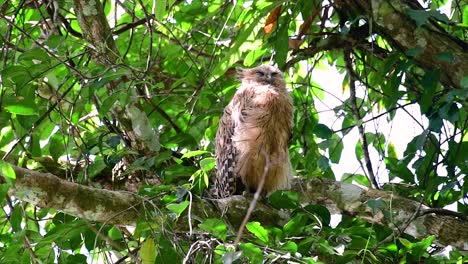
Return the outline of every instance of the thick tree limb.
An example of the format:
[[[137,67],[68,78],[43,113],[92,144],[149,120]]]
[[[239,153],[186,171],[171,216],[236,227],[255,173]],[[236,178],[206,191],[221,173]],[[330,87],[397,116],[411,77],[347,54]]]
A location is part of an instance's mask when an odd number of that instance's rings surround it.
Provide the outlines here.
[[[407,1],[399,0],[395,1],[383,0],[369,1],[371,0],[344,0],[339,2],[339,8],[351,12],[370,18],[375,31],[404,52],[411,50],[417,53],[414,58],[417,64],[427,71],[440,70],[442,83],[447,87],[457,88],[461,88],[461,81],[468,71],[468,51],[468,43],[455,39],[446,32],[440,27],[435,26],[430,19],[424,24],[418,27],[414,21],[409,17],[408,12],[415,8],[420,12],[424,12],[420,8],[408,5],[414,1]]]
[[[425,214],[424,210],[431,209],[414,201],[396,196],[389,192],[378,190],[365,190],[355,185],[324,179],[296,179],[293,190],[301,193],[300,198],[301,205],[314,204],[320,204],[326,206],[332,214],[348,214],[369,222],[387,226],[396,229],[407,226],[406,230],[399,230],[418,238],[434,235],[442,245],[450,245],[468,251],[468,222],[451,215],[438,215],[433,213]],[[13,166],[16,173],[16,186],[10,189],[10,194],[21,200],[29,202],[37,206],[58,210],[74,216],[84,218],[88,220],[121,225],[134,224],[142,215],[143,211],[149,204],[144,197],[126,192],[111,191],[84,186],[63,180],[51,174],[42,173]],[[199,199],[193,201],[190,219],[203,219],[217,217],[221,217],[221,212],[227,208],[225,218],[236,228],[240,225],[246,213],[250,203],[250,199],[242,196],[234,196],[228,198],[216,200]],[[265,225],[281,225],[290,219],[290,215],[285,211],[280,211],[262,203],[258,203],[249,221],[258,221]],[[175,226],[177,230],[185,232],[189,230],[188,215],[179,218]],[[377,208],[372,209],[366,203],[372,200],[381,200],[381,205]],[[161,208],[165,205],[159,200],[153,198],[150,205]],[[423,211],[415,220],[408,224],[407,220],[412,218],[419,210]],[[392,215],[391,219],[384,217],[384,211],[388,215]],[[192,222],[193,227],[198,223]],[[0,177],[0,183],[4,179]]]
[[[135,222],[139,215],[137,208],[143,202],[142,198],[134,194],[126,192],[120,192],[94,188],[78,184],[63,180],[52,174],[38,172],[14,166],[13,167],[16,174],[16,182],[15,187],[9,190],[9,193],[19,199],[40,207],[54,209],[78,217],[86,219],[90,221],[96,221],[111,224],[131,224]]]

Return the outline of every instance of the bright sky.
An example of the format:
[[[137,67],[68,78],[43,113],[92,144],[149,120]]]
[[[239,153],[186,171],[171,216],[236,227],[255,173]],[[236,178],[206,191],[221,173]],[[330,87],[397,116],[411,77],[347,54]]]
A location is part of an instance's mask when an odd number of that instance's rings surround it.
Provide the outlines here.
[[[341,129],[341,120],[337,122],[337,118],[335,114],[331,109],[341,104],[340,100],[344,101],[349,98],[349,88],[343,92],[342,83],[344,76],[337,71],[335,67],[331,67],[327,70],[317,69],[313,71],[312,79],[328,92],[323,101],[315,98],[315,106],[319,114],[319,122],[324,124],[334,130]],[[391,123],[387,122],[386,116],[382,116],[374,121],[364,124],[366,132],[381,133],[394,144],[399,158],[401,159],[408,143],[416,136],[420,134],[422,130],[407,113],[401,110],[397,110],[396,114]],[[356,128],[355,128],[345,136],[343,141],[344,147],[339,164],[332,164],[332,168],[338,180],[339,180],[344,173],[358,173],[364,175],[356,158],[355,151],[355,146],[360,137]],[[384,165],[373,146],[370,146],[369,149],[374,170],[374,172],[378,178],[380,183],[388,182],[388,174]],[[418,105],[406,106],[408,112],[418,119],[421,123],[425,124],[428,122],[421,116]],[[356,96],[360,98],[365,98],[365,89],[361,87],[357,86]],[[378,111],[366,116],[363,120],[367,120],[378,114]],[[399,103],[404,104],[404,102]]]

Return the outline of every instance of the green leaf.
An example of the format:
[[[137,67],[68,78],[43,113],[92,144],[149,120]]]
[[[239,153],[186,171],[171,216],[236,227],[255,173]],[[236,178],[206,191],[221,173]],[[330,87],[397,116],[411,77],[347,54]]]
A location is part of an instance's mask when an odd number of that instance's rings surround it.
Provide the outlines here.
[[[465,5],[463,8],[462,20],[462,24],[466,26],[468,26],[468,5]]]
[[[200,161],[200,165],[203,171],[208,172],[212,170],[215,166],[215,159],[213,158],[205,158]]]
[[[5,178],[6,182],[9,186],[13,186],[15,182],[16,178],[16,174],[12,166],[9,164],[5,162],[0,160],[0,174]]]
[[[283,245],[279,248],[289,253],[294,254],[298,251],[298,246],[295,242],[289,241],[288,241]]]
[[[417,47],[419,48],[415,48],[407,49],[404,53],[410,57],[417,57],[423,53],[424,49]]]
[[[460,86],[464,89],[468,89],[468,76],[463,76],[462,80],[460,82]]]
[[[288,29],[289,23],[280,23],[279,26],[277,33],[277,38],[275,42],[275,53],[276,51],[275,61],[280,69],[285,65],[288,53],[289,37],[288,33]]]
[[[429,14],[430,13],[432,17],[436,18],[438,20],[448,24],[449,22],[450,24],[450,19],[448,18],[446,14],[440,12],[440,11],[436,9],[433,9],[429,10]]]
[[[155,12],[155,19],[161,22],[166,14],[166,0],[158,0],[156,1]]]
[[[251,243],[243,243],[239,245],[239,247],[242,251],[243,252],[243,256],[247,257],[249,260],[248,264],[249,263],[255,263],[253,264],[259,263],[257,264],[263,263],[263,259],[262,250],[255,245]]]
[[[431,131],[433,131],[439,133],[441,132],[441,129],[443,125],[443,121],[438,114],[439,113],[436,113],[432,115],[431,116],[429,119],[429,125],[428,129]]]
[[[450,63],[453,63],[455,61],[455,57],[454,57],[453,53],[449,52],[443,52],[435,54],[435,57],[440,60],[443,61]]]
[[[398,159],[398,158],[395,146],[394,145],[391,141],[390,143],[389,141],[387,151],[387,155],[389,158]]]
[[[343,136],[344,136],[350,132],[354,125],[354,118],[350,115],[346,115],[343,120],[341,128],[342,128],[342,132]]]
[[[225,223],[220,219],[212,218],[208,219],[207,219],[200,224],[199,225],[200,228],[223,240],[225,240],[227,236],[227,227]]]
[[[421,81],[421,85],[424,87],[420,105],[421,111],[423,113],[427,113],[429,109],[433,106],[433,98],[436,94],[436,90],[440,74],[440,70],[433,70],[435,71],[430,71],[426,72],[426,73]]]
[[[119,240],[123,238],[123,236],[121,232],[117,227],[113,226],[108,232],[108,236],[114,241],[115,241]]]
[[[251,67],[255,65],[257,61],[266,51],[266,49],[261,47],[259,49],[255,49],[249,52],[246,56],[243,63],[244,63],[244,66],[249,67]]]
[[[397,159],[388,157],[384,159],[387,168],[389,171],[389,175],[391,180],[392,180],[396,177],[400,178],[406,182],[410,183],[414,182],[414,176],[412,172],[410,171],[405,163],[401,162]]]
[[[268,197],[268,201],[275,207],[281,209],[295,209],[299,207],[300,206],[299,201],[299,193],[291,191],[288,191],[280,190],[273,193]]]
[[[407,13],[411,19],[413,19],[416,23],[417,27],[419,27],[426,23],[429,18],[431,15],[431,13],[424,10],[416,10],[411,9],[407,10]]]
[[[182,261],[181,257],[175,249],[174,244],[174,237],[170,238],[162,237],[158,240],[157,257],[155,263],[182,263]]]
[[[363,149],[361,140],[359,140],[356,144],[355,149],[355,153],[356,157],[358,160],[362,160],[363,158]]]
[[[22,230],[21,225],[23,217],[22,214],[22,207],[20,203],[17,203],[14,207],[12,212],[10,216],[10,221],[13,231],[18,232]]]
[[[191,151],[184,153],[182,157],[180,158],[182,159],[186,158],[190,158],[202,155],[210,152],[203,150],[194,150],[196,151]]]
[[[378,198],[376,199],[370,199],[366,201],[366,205],[371,208],[374,214],[375,214],[379,211],[383,211],[385,204],[385,203],[382,199]]]
[[[11,105],[5,105],[5,108],[8,112],[13,113],[19,115],[38,115],[36,107],[32,104],[28,104],[27,102],[23,101],[24,102],[19,102],[15,104]]]
[[[8,184],[0,184],[0,200],[2,200],[3,202],[3,200],[6,196],[10,187],[9,186]]]
[[[65,151],[65,142],[64,135],[57,133],[56,133],[50,138],[49,143],[49,152],[53,159],[56,161],[60,158],[59,157],[63,155]]]
[[[174,213],[175,213],[178,218],[184,211],[187,207],[188,207],[189,203],[188,201],[184,201],[177,204],[169,204],[165,207]]]
[[[156,253],[157,255],[156,246],[154,240],[151,238],[147,238],[143,244],[142,245],[140,251],[141,260],[143,264],[154,264],[156,260]]]
[[[322,222],[322,225],[329,226],[331,219],[331,215],[328,209],[322,205],[310,204],[304,207],[304,208],[306,211],[314,214],[320,218]]]
[[[411,251],[416,258],[422,258],[425,253],[426,255],[427,250],[432,244],[435,238],[435,236],[431,235],[433,236],[429,236],[421,241],[413,243],[410,247],[411,249]]]
[[[326,170],[330,166],[328,158],[324,156],[320,156],[318,160],[317,159],[317,164],[320,169],[322,170]]]
[[[253,234],[262,241],[262,242],[267,243],[269,242],[268,231],[258,222],[250,222],[246,224],[246,226],[247,230]]]
[[[104,99],[99,109],[99,116],[101,119],[107,114],[114,104],[122,95],[122,91],[117,91],[115,92],[109,96],[106,97],[106,99]]]
[[[184,176],[188,177],[192,175],[196,170],[194,167],[190,166],[184,166],[180,164],[177,164],[166,168],[164,171],[164,177],[167,177],[167,180],[170,181],[175,177],[180,177]]]
[[[333,145],[329,147],[329,151],[330,161],[333,163],[338,164],[341,158],[342,150],[343,152],[344,146],[343,141],[338,135],[334,134],[332,137],[332,139]]]
[[[394,107],[401,96],[402,95],[399,91],[399,87],[400,87],[403,75],[399,72],[394,73],[391,78],[381,86],[383,91],[385,95],[383,98],[383,101],[386,109],[390,109]]]
[[[312,133],[316,134],[317,136],[318,137],[324,139],[329,139],[332,135],[333,134],[331,129],[330,129],[325,125],[319,123],[319,124],[316,125],[312,131]]]
[[[87,177],[88,175],[89,179],[92,179],[101,173],[107,166],[105,162],[104,161],[102,156],[96,156],[96,157],[93,163],[90,164],[88,168],[88,172]]]
[[[87,262],[87,256],[82,254],[74,254],[76,255],[71,255],[66,258],[66,264],[86,264]]]
[[[302,213],[298,213],[298,214],[284,225],[283,230],[288,236],[294,236],[299,235],[302,233],[309,218],[305,215]]]
[[[20,55],[18,58],[19,61],[28,62],[30,62],[27,64],[33,64],[32,60],[41,61],[49,61],[50,58],[46,51],[45,51],[41,48],[33,48],[29,50],[28,50]]]

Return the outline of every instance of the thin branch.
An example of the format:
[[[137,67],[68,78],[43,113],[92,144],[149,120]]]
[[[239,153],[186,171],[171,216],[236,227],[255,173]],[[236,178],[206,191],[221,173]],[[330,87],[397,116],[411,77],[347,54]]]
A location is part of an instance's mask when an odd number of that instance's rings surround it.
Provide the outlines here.
[[[453,216],[465,221],[468,221],[468,216],[462,213],[457,212],[449,210],[442,208],[430,208],[422,210],[421,210],[418,215],[419,216],[421,216],[434,213],[434,214],[441,215]]]
[[[362,144],[363,153],[366,167],[369,179],[374,187],[377,189],[381,189],[376,179],[375,175],[373,171],[372,165],[368,148],[368,143],[366,138],[364,129],[359,112],[356,99],[356,93],[355,80],[353,72],[353,66],[350,49],[345,49],[344,57],[346,64],[346,68],[348,72],[349,81],[350,87],[350,101],[352,109],[353,116],[355,120],[361,138]]]
[[[401,108],[403,109],[408,106],[411,105],[415,104],[415,102],[409,102],[409,103],[402,105],[398,104],[398,105],[387,110],[387,111],[361,122],[363,124],[373,121],[379,118],[392,112]],[[351,129],[357,126],[357,124],[354,124],[340,129],[338,130],[333,130],[333,133],[336,133],[341,132],[346,130]]]
[[[238,230],[235,241],[234,242],[234,246],[237,246],[239,243],[245,226],[249,220],[251,215],[255,208],[258,200],[262,192],[264,185],[266,176],[268,172],[270,166],[270,162],[268,157],[264,152],[265,158],[265,162],[264,171],[259,183],[258,187],[250,204],[246,214]]]

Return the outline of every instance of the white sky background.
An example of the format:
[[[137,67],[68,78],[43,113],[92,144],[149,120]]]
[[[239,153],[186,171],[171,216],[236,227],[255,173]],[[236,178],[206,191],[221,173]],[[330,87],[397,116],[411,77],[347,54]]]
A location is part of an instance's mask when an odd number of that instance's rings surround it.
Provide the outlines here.
[[[337,130],[341,129],[342,119],[337,120],[336,114],[331,109],[342,104],[339,100],[343,101],[349,98],[349,89],[343,90],[342,85],[344,76],[337,71],[335,67],[331,66],[328,70],[315,69],[312,74],[313,81],[317,83],[326,91],[324,100],[315,98],[315,105],[316,109],[319,113],[319,122],[329,127],[333,130]],[[394,145],[399,158],[402,158],[407,145],[414,137],[422,133],[422,130],[408,114],[402,110],[398,109],[393,120],[387,123],[387,117],[383,116],[373,121],[364,124],[365,131],[374,133],[379,132],[383,134],[387,141],[391,141]],[[344,173],[353,173],[365,175],[360,167],[355,154],[355,146],[360,137],[356,127],[343,137],[344,147],[339,164],[330,164],[338,181]],[[388,182],[388,174],[383,162],[372,145],[369,145],[370,158],[373,166],[374,172],[380,183]],[[407,111],[422,123],[427,125],[427,119],[421,116],[418,105],[411,105],[406,107]],[[356,85],[356,96],[365,100],[365,88]],[[361,120],[367,120],[380,113],[376,112],[367,115]],[[338,135],[343,136],[340,132]],[[383,108],[382,111],[387,111]],[[404,104],[404,102],[399,103]]]
[[[396,110],[395,118],[387,123],[387,116],[380,117],[374,121],[366,123],[364,125],[365,132],[381,133],[385,136],[386,142],[391,142],[395,147],[399,159],[401,159],[408,143],[416,136],[421,134],[424,130],[414,121],[413,117],[417,120],[426,128],[428,123],[427,118],[421,115],[419,105],[415,104],[405,107],[407,112],[400,109]],[[315,107],[319,115],[319,122],[327,126],[333,130],[337,130],[341,129],[342,119],[338,119],[332,109],[342,104],[339,100],[343,101],[349,98],[349,89],[343,91],[342,84],[344,75],[339,73],[334,66],[329,66],[329,69],[325,70],[315,68],[312,74],[312,80],[320,85],[326,91],[324,100],[314,99]],[[343,143],[344,147],[339,164],[330,164],[337,180],[341,180],[343,173],[359,174],[366,175],[363,171],[355,155],[355,146],[360,137],[356,127],[345,135]],[[385,168],[385,164],[373,146],[369,145],[370,158],[376,178],[380,184],[388,182],[388,172]],[[448,0],[445,5],[439,8],[440,12],[447,15],[449,18],[452,17],[451,10],[452,0]],[[356,84],[356,97],[366,99],[366,93],[365,88],[361,87]],[[362,120],[368,120],[381,113],[375,111],[366,115]],[[428,4],[423,1],[418,0],[423,7],[427,8]],[[402,105],[408,102],[401,100],[398,102]],[[343,136],[340,132],[338,135]]]

